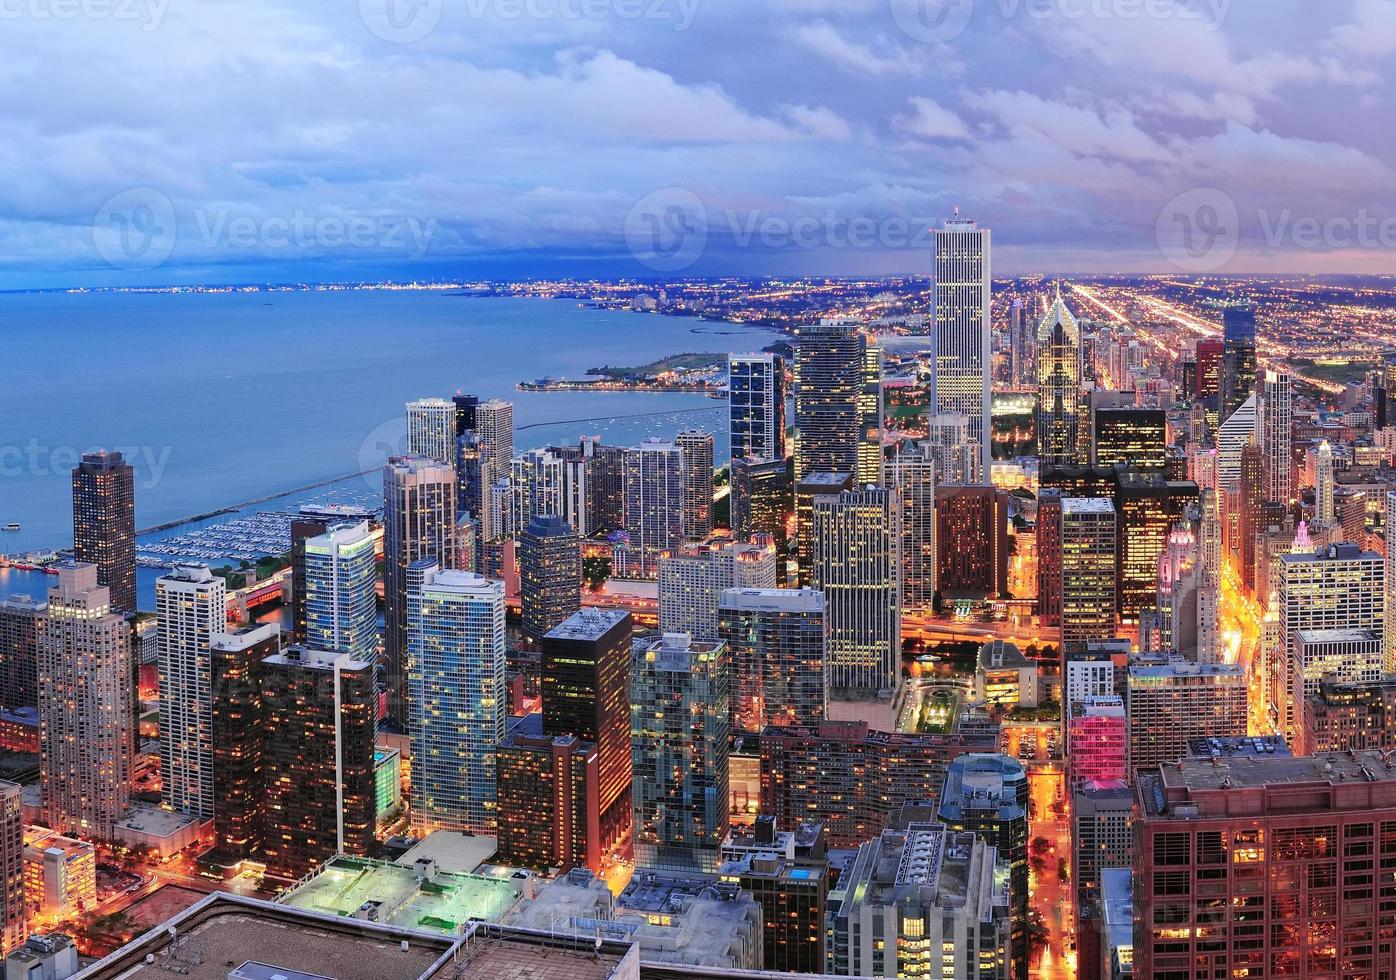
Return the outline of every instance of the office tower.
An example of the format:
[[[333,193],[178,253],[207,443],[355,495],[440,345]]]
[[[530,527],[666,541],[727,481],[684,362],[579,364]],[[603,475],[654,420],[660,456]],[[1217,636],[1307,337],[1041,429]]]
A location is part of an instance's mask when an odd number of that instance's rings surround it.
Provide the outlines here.
[[[1306,755],[1331,752],[1361,751],[1370,749],[1396,751],[1396,679],[1385,675],[1377,681],[1341,683],[1331,678],[1320,681],[1317,693],[1306,698],[1298,738],[1290,745],[1295,755]]]
[[[1136,629],[1143,613],[1157,606],[1158,563],[1166,548],[1169,532],[1199,500],[1198,487],[1190,482],[1171,482],[1164,479],[1162,473],[1125,470],[1119,474],[1115,497],[1117,572],[1117,607],[1121,623]]]
[[[1389,544],[1386,548],[1385,579],[1386,584],[1384,614],[1384,648],[1392,658],[1396,658],[1396,548]],[[1385,522],[1385,542],[1396,542],[1396,489],[1388,492],[1386,499]]]
[[[662,555],[659,560],[659,630],[664,633],[683,633],[704,641],[716,640],[719,635],[718,608],[724,592],[731,589],[776,589],[779,569],[776,551],[767,543],[757,542],[749,543],[714,541],[704,545],[687,546],[675,552]]]
[[[454,467],[456,458],[456,407],[452,402],[438,398],[426,398],[406,403],[406,420],[407,430],[405,455],[426,458],[445,466]]]
[[[760,353],[756,354],[734,354],[729,357],[729,399],[731,459],[784,460],[786,456],[785,391],[784,360],[779,354]]]
[[[1217,437],[1216,488],[1222,492],[1228,492],[1239,477],[1241,452],[1244,446],[1252,443],[1256,436],[1257,426],[1257,404],[1255,398],[1249,398],[1230,416],[1220,426]]]
[[[522,622],[525,635],[536,642],[579,609],[581,602],[581,549],[576,531],[560,515],[537,516],[528,523],[519,538],[519,585]]]
[[[937,590],[946,598],[998,598],[1006,594],[1009,564],[1007,523],[1008,497],[1006,492],[993,487],[940,485],[936,491]]]
[[[854,474],[847,472],[814,472],[797,481],[794,488],[794,502],[798,569],[801,585],[807,585],[812,580],[814,540],[814,500],[819,497],[838,494],[855,488]]]
[[[712,509],[713,499],[714,448],[712,432],[687,430],[677,434],[675,444],[683,454],[684,464],[683,505],[683,536],[686,541],[702,541],[712,534],[713,527]]]
[[[1234,738],[1247,734],[1247,676],[1242,664],[1192,663],[1174,657],[1134,658],[1128,667],[1126,687],[1126,711],[1129,727],[1129,772],[1180,759],[1188,754],[1188,743],[1195,738]]]
[[[1288,506],[1293,498],[1292,425],[1293,400],[1291,375],[1267,369],[1264,374],[1259,405],[1261,441],[1265,458],[1266,486],[1266,499]]]
[[[1224,351],[1221,375],[1221,418],[1227,419],[1255,394],[1257,374],[1257,335],[1255,309],[1249,304],[1228,305],[1223,312],[1223,339]]]
[[[534,713],[514,722],[497,750],[497,860],[504,865],[565,873],[580,866],[600,876],[607,861],[600,834],[598,754],[595,745],[571,736],[545,737],[542,733],[542,715]]]
[[[903,452],[885,462],[883,484],[891,493],[899,534],[901,601],[903,610],[924,612],[932,608],[936,587],[935,498],[936,494],[934,462],[925,449]]]
[[[511,461],[510,483],[511,503],[510,526],[516,531],[522,531],[534,517],[542,515],[565,516],[567,511],[566,461],[560,453],[547,449],[534,449],[516,456]]]
[[[824,594],[815,589],[735,589],[723,591],[719,609],[719,635],[728,647],[732,662],[732,728],[737,731],[760,732],[768,726],[817,726],[826,718],[829,690],[826,650],[828,642]]]
[[[1221,560],[1221,526],[1217,491],[1207,487],[1201,491],[1201,519],[1199,524],[1198,547],[1200,572],[1198,598],[1198,662],[1215,664],[1221,657],[1219,625],[1219,592],[1222,573]]]
[[[883,453],[883,428],[882,349],[875,339],[870,339],[864,348],[862,385],[858,401],[860,435],[857,450],[857,464],[855,472],[857,482],[862,485],[878,484],[882,479]]]
[[[969,485],[977,483],[975,472],[979,462],[979,447],[969,441],[969,416],[950,412],[927,417],[928,434],[926,445],[935,465],[938,482],[942,485]]]
[[[455,560],[449,563],[455,570],[478,572],[480,563],[480,522],[467,512],[458,512],[455,533]]]
[[[263,713],[261,679],[262,662],[280,652],[280,629],[272,622],[235,633],[217,632],[209,640],[209,659],[213,676],[218,679],[212,697],[212,732],[214,819],[217,861],[225,867],[259,857],[264,837]]]
[[[495,749],[504,738],[508,707],[505,689],[505,584],[466,572],[445,570],[433,559],[419,559],[410,567],[407,593],[409,728],[412,749],[413,833],[420,838],[436,830],[493,833],[496,828]]]
[[[1198,614],[1198,591],[1201,580],[1196,536],[1189,521],[1183,520],[1176,523],[1170,531],[1165,549],[1159,560],[1156,619],[1158,624],[1156,649],[1160,651],[1176,651],[1186,657],[1196,659]],[[1141,634],[1145,630],[1141,619]]]
[[[1167,425],[1163,409],[1124,407],[1099,408],[1094,415],[1093,429],[1094,441],[1092,464],[1103,466],[1123,465],[1136,469],[1161,473],[1166,469]]]
[[[1116,512],[1110,500],[1103,498],[1068,498],[1061,501],[1061,638],[1063,643],[1108,639],[1115,636],[1117,580],[1116,553],[1117,543]]]
[[[863,845],[832,895],[829,929],[828,971],[838,975],[873,978],[930,977],[963,980],[1001,980],[1006,977],[1012,949],[1013,914],[1006,885],[1007,868],[995,846],[972,832],[955,832],[929,818],[882,831],[878,838]]]
[[[384,653],[389,694],[389,715],[399,724],[405,724],[410,712],[406,700],[407,676],[407,644],[408,567],[424,557],[449,568],[456,555],[456,477],[454,469],[426,457],[410,456],[390,459],[384,469],[384,537],[383,542]]]
[[[631,569],[638,577],[653,577],[657,571],[657,560],[660,552],[678,547],[684,539],[684,509],[686,474],[684,452],[675,443],[650,438],[638,446],[626,450],[624,460],[624,501],[625,529],[628,540],[624,549],[626,561],[633,563]]]
[[[305,542],[306,645],[321,649],[344,650],[354,659],[372,663],[378,660],[376,568],[375,543],[367,521],[354,525],[339,526]]]
[[[134,471],[119,452],[98,451],[84,455],[80,463],[72,472],[74,560],[94,564],[98,567],[98,583],[110,589],[111,609],[118,613],[136,612],[136,540],[134,490]]]
[[[1225,351],[1224,340],[1198,340],[1195,345],[1195,353],[1197,365],[1197,393],[1199,400],[1212,400],[1215,406],[1215,411],[1220,412],[1220,397],[1222,385],[1222,368]]]
[[[1062,493],[1057,488],[1044,487],[1039,490],[1036,528],[1038,601],[1036,610],[1043,627],[1059,627],[1061,622],[1062,600],[1062,541],[1061,537]]]
[[[38,705],[38,688],[37,665],[47,604],[26,595],[14,594],[0,601],[0,706],[10,710]]]
[[[824,592],[829,638],[827,653],[831,687],[842,690],[883,691],[895,688],[899,674],[901,654],[898,530],[888,491],[873,487],[865,490],[849,490],[835,496],[818,496],[813,500],[813,541],[811,585]]]
[[[24,825],[21,797],[23,788],[17,783],[0,780],[0,955],[7,955],[23,945],[29,934],[29,912],[25,896]]]
[[[831,848],[853,848],[875,838],[886,825],[890,814],[905,803],[934,805],[940,798],[950,763],[967,753],[995,751],[998,744],[997,730],[953,735],[917,735],[872,731],[866,723],[826,721],[816,727],[767,727],[760,735],[761,770],[760,810],[785,826],[821,821]]]
[[[39,652],[40,775],[43,811],[49,826],[58,832],[109,841],[114,839],[114,826],[127,812],[135,744],[130,629],[121,616],[111,609],[109,588],[98,584],[99,567],[84,561],[60,566],[57,585],[50,590]]]
[[[1074,893],[1075,931],[1079,942],[1082,935],[1082,917],[1095,915],[1101,891],[1101,873],[1104,869],[1130,866],[1132,859],[1132,822],[1133,791],[1125,780],[1089,781],[1075,785],[1072,790],[1071,823],[1071,878]]]
[[[934,233],[934,279],[935,360],[931,389],[931,414],[954,413],[969,417],[968,438],[976,449],[974,480],[986,483],[990,472],[992,432],[991,423],[991,232],[957,216]]]
[[[1396,857],[1396,841],[1389,831],[1396,812],[1392,802],[1393,773],[1381,752],[1290,758],[1278,755],[1242,760],[1193,759],[1140,774],[1135,789],[1134,897],[1135,911],[1134,977],[1200,979],[1217,977],[1376,977],[1396,970],[1396,956],[1385,940],[1380,909],[1390,880],[1376,869]]]
[[[832,876],[820,824],[803,825],[793,831],[777,831],[774,818],[759,815],[751,829],[734,829],[723,845],[719,879],[735,883],[756,900],[762,912],[764,949],[763,968],[769,972],[822,973],[825,969],[825,915]]]
[[[1063,705],[1069,716],[1068,744],[1071,748],[1068,763],[1068,784],[1073,786],[1087,780],[1104,782],[1127,779],[1126,752],[1127,725],[1123,699],[1115,695],[1097,696]]]
[[[1233,514],[1229,514],[1228,528],[1235,530],[1228,549],[1239,571],[1242,585],[1247,594],[1254,595],[1256,580],[1256,558],[1258,538],[1268,525],[1264,518],[1264,507],[1266,499],[1266,477],[1263,451],[1257,442],[1242,447],[1240,472],[1234,491],[1229,498]]]
[[[265,815],[263,857],[270,876],[297,879],[336,854],[370,856],[375,848],[375,802],[374,743],[376,720],[373,664],[346,653],[293,645],[264,660],[260,667],[262,711],[262,759]]]
[[[291,548],[290,552],[291,574],[291,634],[296,641],[303,641],[307,629],[305,544],[307,540],[324,534],[328,529],[328,522],[320,519],[296,518],[291,521]]]
[[[1334,461],[1331,445],[1325,439],[1320,445],[1316,455],[1315,478],[1315,522],[1326,528],[1334,527],[1336,521]]]
[[[816,325],[800,327],[797,333],[795,353],[795,421],[798,434],[795,477],[798,482],[815,472],[857,472],[862,428],[860,401],[865,383],[867,341],[857,320],[831,319]]]
[[[478,449],[481,496],[478,512],[482,525],[482,541],[492,544],[499,542],[508,532],[496,509],[487,504],[490,489],[509,476],[511,461],[514,455],[514,437],[513,403],[495,399],[480,403],[476,408],[476,440]]]
[[[624,505],[624,477],[626,448],[602,445],[594,439],[584,439],[582,444],[588,458],[590,493],[588,523],[593,530],[613,531],[625,528]]]
[[[1010,352],[1010,383],[1016,387],[1030,385],[1035,379],[1035,373],[1028,336],[1027,320],[1022,300],[1015,297],[1010,308],[1009,340]]]
[[[769,534],[782,552],[788,539],[787,520],[795,509],[787,462],[782,458],[767,460],[733,457],[731,464],[731,524],[733,535],[737,540],[745,540],[756,534]]]
[[[1012,933],[1010,978],[1026,980],[1028,973],[1028,818],[1029,788],[1026,773],[1021,763],[1009,757],[995,754],[966,754],[950,762],[938,810],[939,819],[953,831],[974,833],[986,844],[996,849],[1000,858],[1008,867]]]
[[[459,392],[452,397],[454,425],[453,431],[455,437],[459,438],[469,431],[474,431],[477,426],[477,411],[480,403],[478,397],[474,395],[467,395]]]
[[[665,634],[658,640],[639,640],[634,644],[631,674],[631,727],[635,856],[638,867],[716,873],[720,846],[727,836],[730,804],[728,758],[732,662],[726,643],[695,641],[685,634]]]
[[[595,745],[598,757],[599,799],[599,839],[605,852],[630,852],[632,844],[632,776],[630,690],[632,619],[628,612],[584,607],[542,638],[541,687],[543,706],[543,736],[550,738],[573,736]]]
[[[1110,640],[1112,641],[1078,642],[1065,647],[1061,653],[1064,720],[1069,717],[1066,713],[1070,705],[1097,697],[1108,697],[1116,694],[1116,659],[1123,663],[1129,654],[1131,646],[1128,640]],[[1067,730],[1069,751],[1069,726]]]
[[[226,631],[227,605],[225,581],[203,566],[180,566],[156,580],[156,604],[159,621],[160,762],[163,804],[172,810],[207,819],[214,815],[212,715],[215,677],[210,663],[210,639]]]
[[[1078,461],[1082,399],[1081,366],[1081,335],[1079,325],[1064,303],[1058,285],[1055,300],[1038,328],[1038,363],[1037,368],[1038,410],[1036,426],[1040,466],[1069,465]]]

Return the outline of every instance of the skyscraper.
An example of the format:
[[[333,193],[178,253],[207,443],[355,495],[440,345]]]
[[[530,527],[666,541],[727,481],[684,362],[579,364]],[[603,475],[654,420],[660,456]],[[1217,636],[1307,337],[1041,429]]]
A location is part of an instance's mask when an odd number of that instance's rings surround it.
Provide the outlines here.
[[[493,399],[480,403],[476,408],[476,437],[481,497],[478,516],[482,525],[482,540],[488,544],[497,544],[508,532],[500,517],[488,503],[490,488],[510,475],[512,459],[514,455],[514,436],[513,403],[497,399]]]
[[[862,386],[858,401],[860,435],[857,450],[857,466],[855,472],[859,484],[866,485],[878,484],[883,478],[883,419],[882,349],[875,339],[868,339],[864,350]]]
[[[1060,626],[1062,607],[1062,491],[1052,487],[1041,487],[1039,494],[1036,530],[1038,603],[1037,612],[1043,626]]]
[[[580,865],[600,876],[608,859],[600,835],[598,754],[595,746],[572,736],[545,737],[542,733],[542,718],[536,713],[514,721],[497,750],[497,860],[508,865],[564,873]]]
[[[1315,478],[1315,521],[1327,529],[1333,527],[1336,521],[1335,482],[1333,454],[1330,444],[1325,440],[1320,445],[1316,455]]]
[[[998,598],[1006,593],[1008,585],[1008,495],[1006,491],[990,486],[941,486],[936,489],[936,589],[946,598]]]
[[[632,563],[632,571],[642,577],[652,577],[657,570],[656,562],[660,552],[677,547],[684,538],[684,505],[686,494],[686,464],[683,450],[674,443],[650,438],[638,446],[626,450],[624,460],[624,517],[628,541],[624,550],[626,561]]]
[[[98,584],[98,567],[93,563],[75,562],[59,568],[58,584],[50,590],[39,653],[40,774],[43,811],[50,827],[60,833],[112,841],[115,827],[128,808],[135,742],[130,637],[130,629],[120,615],[111,610],[109,588]]]
[[[936,346],[931,392],[932,414],[955,413],[969,417],[969,439],[978,449],[977,480],[988,481],[991,461],[991,332],[990,309],[991,283],[991,232],[957,216],[934,233],[934,311]]]
[[[410,711],[405,701],[407,684],[407,605],[408,567],[421,558],[433,559],[448,569],[455,561],[456,501],[456,477],[454,469],[430,458],[411,456],[390,459],[384,470],[384,588],[384,645],[389,695],[389,714],[400,724],[405,724]]]
[[[290,524],[291,540],[290,560],[291,566],[291,634],[296,642],[303,640],[306,629],[305,541],[324,534],[328,529],[328,523],[321,519],[294,518]]]
[[[280,628],[273,622],[231,634],[220,632],[210,638],[210,664],[217,680],[212,705],[213,786],[216,803],[214,814],[217,862],[225,866],[260,857],[265,831],[265,786],[262,757],[263,747],[262,662],[280,652]]]
[[[413,563],[408,572],[409,731],[412,745],[413,833],[420,837],[438,829],[492,834],[496,829],[496,748],[504,739],[508,708],[505,687],[505,592],[503,583],[466,572],[444,570],[437,561],[422,559]]]
[[[899,551],[900,555],[901,603],[904,611],[923,611],[931,609],[936,589],[935,490],[935,466],[929,453],[922,449],[914,451],[904,451],[886,461],[883,485],[890,489],[900,535]]]
[[[475,430],[477,426],[477,410],[480,403],[478,397],[457,392],[451,399],[454,407],[454,434],[457,438],[469,431]]]
[[[1166,467],[1167,431],[1166,413],[1161,409],[1113,406],[1100,408],[1095,411],[1093,423],[1093,464],[1100,466],[1124,465],[1133,469],[1163,473]]]
[[[775,589],[778,577],[777,554],[768,543],[715,542],[687,547],[659,558],[659,627],[662,633],[686,633],[703,642],[716,640],[719,634],[718,607],[724,592],[730,589]]]
[[[1229,305],[1223,310],[1223,345],[1221,419],[1226,420],[1255,393],[1257,374],[1257,334],[1255,310],[1252,305],[1242,303]]]
[[[1261,441],[1265,459],[1266,499],[1288,506],[1293,497],[1292,425],[1293,403],[1291,375],[1267,369],[1264,375],[1259,406]]]
[[[1257,425],[1257,400],[1251,395],[1239,408],[1223,421],[1217,435],[1216,478],[1217,489],[1224,493],[1230,491],[1240,475],[1241,453],[1243,447],[1253,442],[1256,437]]]
[[[98,583],[110,589],[111,609],[118,613],[136,612],[136,560],[134,486],[134,471],[119,452],[98,451],[84,455],[81,462],[72,473],[74,543],[75,561],[94,563],[98,569]]]
[[[1035,379],[1035,372],[1032,362],[1028,323],[1022,300],[1016,297],[1012,302],[1010,309],[1009,340],[1010,381],[1013,386],[1031,385]]]
[[[367,521],[356,525],[339,526],[305,542],[306,645],[314,648],[345,651],[355,660],[376,664],[378,658],[376,564],[374,540]]]
[[[1192,738],[1239,738],[1247,734],[1248,695],[1246,670],[1239,664],[1203,664],[1166,657],[1133,658],[1129,663],[1126,684],[1126,712],[1129,734],[1128,772],[1185,758]]]
[[[770,534],[782,551],[788,539],[786,521],[795,509],[787,462],[784,458],[768,460],[733,457],[731,464],[731,524],[734,537],[742,541],[758,533]]]
[[[858,320],[830,319],[816,325],[800,327],[796,340],[795,367],[795,419],[798,436],[795,477],[798,481],[817,471],[857,472],[862,428],[860,401],[865,384],[867,344]]]
[[[759,732],[768,726],[816,726],[825,720],[829,694],[826,648],[828,642],[824,595],[815,589],[729,589],[722,594],[719,610],[719,635],[727,645],[732,661],[732,726],[736,731]]]
[[[38,705],[38,688],[37,666],[45,614],[47,610],[46,602],[25,595],[15,594],[0,601],[0,706],[10,710]]]
[[[0,780],[0,955],[6,955],[23,945],[29,934],[29,911],[26,904],[24,850],[24,826],[22,802],[22,787],[16,783]]]
[[[1063,643],[1110,639],[1115,635],[1117,591],[1116,542],[1117,529],[1115,508],[1108,498],[1068,498],[1061,501],[1061,564],[1062,586],[1061,638]]]
[[[633,649],[631,704],[634,827],[636,864],[643,867],[716,873],[721,844],[727,835],[730,803],[728,764],[732,657],[725,643],[695,641],[686,634],[664,634],[659,640],[637,640]]]
[[[729,413],[731,457],[735,460],[749,457],[759,460],[784,460],[786,455],[785,394],[784,359],[778,354],[760,353],[756,354],[734,354],[729,357]]]
[[[713,503],[714,444],[712,433],[698,430],[684,430],[676,436],[675,443],[683,454],[684,462],[683,517],[683,536],[686,541],[704,541],[713,531],[712,507]]]
[[[872,486],[865,490],[849,490],[836,495],[813,498],[813,547],[811,566],[813,587],[824,591],[829,631],[828,659],[832,688],[876,692],[895,688],[899,674],[901,648],[899,531],[889,492]]]
[[[1038,397],[1037,435],[1040,466],[1073,465],[1078,461],[1082,395],[1081,368],[1081,333],[1078,323],[1064,303],[1058,286],[1054,301],[1038,328],[1038,354],[1037,375]],[[1021,316],[1021,308],[1014,311]]]
[[[426,398],[406,403],[406,455],[429,458],[442,465],[454,467],[456,456],[455,452],[456,426],[456,407],[453,402],[438,398]]]
[[[561,516],[537,516],[526,526],[519,539],[520,599],[523,632],[536,642],[580,608],[581,578],[581,551],[577,533]]]
[[[213,740],[213,686],[215,682],[210,656],[211,637],[225,632],[227,623],[226,582],[202,566],[180,566],[156,581],[156,603],[159,627],[160,757],[163,802],[168,808],[208,820],[215,812]]]
[[[543,736],[550,738],[572,736],[595,745],[598,757],[600,840],[605,853],[632,851],[632,773],[630,701],[630,675],[633,625],[630,613],[585,607],[548,633],[542,642],[541,683],[543,706]]]

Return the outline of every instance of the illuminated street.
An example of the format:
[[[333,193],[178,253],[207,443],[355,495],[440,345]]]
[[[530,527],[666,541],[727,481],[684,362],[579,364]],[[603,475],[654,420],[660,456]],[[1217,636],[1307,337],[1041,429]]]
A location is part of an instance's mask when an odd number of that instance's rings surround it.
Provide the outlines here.
[[[1037,980],[1070,980],[1076,976],[1076,958],[1071,923],[1072,896],[1070,882],[1057,874],[1063,861],[1070,866],[1070,840],[1069,801],[1064,797],[1065,776],[1060,767],[1049,765],[1029,768],[1030,800],[1030,855],[1032,840],[1041,836],[1050,842],[1041,873],[1034,868],[1030,873],[1030,902],[1047,932],[1047,944],[1033,960],[1031,974]]]

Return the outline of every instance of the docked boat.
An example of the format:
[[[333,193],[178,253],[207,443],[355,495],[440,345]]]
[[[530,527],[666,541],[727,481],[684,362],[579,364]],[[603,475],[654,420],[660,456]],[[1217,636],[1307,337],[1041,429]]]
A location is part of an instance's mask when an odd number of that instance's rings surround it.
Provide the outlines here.
[[[21,531],[21,525],[16,522],[4,524],[2,529],[5,531]]]

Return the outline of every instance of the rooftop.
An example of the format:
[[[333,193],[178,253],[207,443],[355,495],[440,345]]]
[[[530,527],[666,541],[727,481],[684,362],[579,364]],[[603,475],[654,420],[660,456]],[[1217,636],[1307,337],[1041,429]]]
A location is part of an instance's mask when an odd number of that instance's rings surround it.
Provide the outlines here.
[[[985,753],[969,753],[952,760],[949,766],[939,812],[948,820],[960,820],[967,811],[998,810],[1000,819],[1014,819],[1023,815],[1023,808],[1018,799],[1017,785],[1026,783],[1026,773],[1020,761],[1007,756]]]
[[[1131,658],[1127,672],[1130,681],[1149,679],[1166,679],[1182,677],[1235,677],[1244,681],[1245,675],[1243,666],[1239,664],[1209,663],[1199,663],[1174,657],[1166,660],[1155,658]]]
[[[1376,642],[1379,638],[1375,632],[1368,628],[1301,630],[1297,633],[1303,645],[1310,646],[1337,643],[1367,643]]]
[[[1114,514],[1114,503],[1107,497],[1090,498],[1076,497],[1065,497],[1062,501],[1062,510],[1064,515],[1097,514]]]
[[[1383,790],[1382,800],[1391,798],[1396,790],[1396,763],[1391,755],[1381,751],[1327,752],[1311,756],[1295,757],[1277,752],[1273,755],[1247,754],[1186,759],[1139,774],[1137,793],[1141,809],[1150,817],[1183,820],[1226,810],[1228,802],[1241,790],[1324,789],[1348,783],[1340,800],[1330,793],[1303,792],[1266,802],[1270,811],[1358,809],[1368,806],[1371,795],[1359,791],[1370,783]]]
[[[807,474],[804,478],[797,481],[800,488],[813,487],[831,487],[840,489],[849,484],[852,478],[852,474],[841,472],[831,472],[821,471]]]
[[[303,645],[292,645],[280,652],[264,659],[263,663],[278,666],[300,666],[304,668],[327,671],[333,669],[337,661],[344,660],[340,668],[348,670],[368,670],[372,665],[366,662],[354,660],[346,654],[340,651],[325,650]]]
[[[629,617],[629,613],[623,610],[592,607],[583,607],[548,633],[547,638],[574,640],[597,640]]]
[[[197,822],[197,818],[186,813],[167,810],[154,806],[134,805],[126,816],[115,824],[118,830],[125,829],[162,838],[174,835],[190,825]]]
[[[720,604],[721,608],[748,611],[804,613],[823,612],[825,603],[823,591],[813,589],[728,589],[723,591]]]
[[[1190,739],[1188,743],[1188,755],[1201,759],[1209,759],[1215,756],[1221,757],[1254,756],[1258,758],[1292,755],[1283,737],[1277,736],[1264,736],[1262,737],[1202,737]]]
[[[982,645],[979,652],[978,663],[980,669],[1029,668],[1036,669],[1036,663],[1025,657],[1014,643],[997,638]]]

